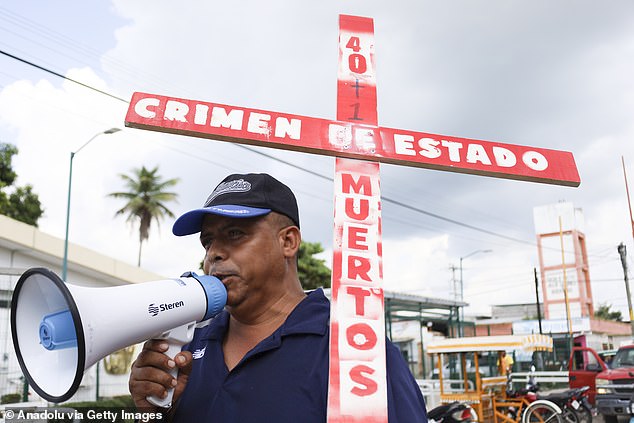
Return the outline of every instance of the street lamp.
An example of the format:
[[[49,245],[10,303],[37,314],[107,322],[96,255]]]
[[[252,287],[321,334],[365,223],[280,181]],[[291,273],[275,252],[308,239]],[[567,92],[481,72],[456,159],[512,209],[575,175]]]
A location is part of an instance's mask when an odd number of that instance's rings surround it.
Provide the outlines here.
[[[64,244],[64,252],[62,268],[62,280],[66,281],[67,274],[68,254],[68,242],[69,228],[70,206],[71,198],[72,176],[74,156],[96,138],[100,135],[105,134],[113,134],[122,130],[118,128],[114,127],[98,133],[93,136],[76,151],[70,153],[69,179],[68,186],[67,206],[66,217],[65,239]]]
[[[464,294],[463,271],[463,260],[476,254],[481,253],[489,253],[493,251],[490,248],[485,250],[476,250],[466,255],[467,256],[460,257],[459,272],[460,270],[460,301],[464,303]],[[464,306],[460,306],[461,315],[458,321],[462,322],[464,319]],[[462,323],[460,329],[460,335],[463,336],[462,329]]]

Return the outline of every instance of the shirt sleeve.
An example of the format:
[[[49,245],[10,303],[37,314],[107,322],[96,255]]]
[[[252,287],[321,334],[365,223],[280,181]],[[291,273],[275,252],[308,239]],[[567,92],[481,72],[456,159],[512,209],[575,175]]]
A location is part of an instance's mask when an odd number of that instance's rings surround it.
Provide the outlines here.
[[[397,347],[390,342],[386,340],[386,360],[387,382],[388,410],[388,418],[390,423],[427,423],[426,405],[421,391],[408,366]]]

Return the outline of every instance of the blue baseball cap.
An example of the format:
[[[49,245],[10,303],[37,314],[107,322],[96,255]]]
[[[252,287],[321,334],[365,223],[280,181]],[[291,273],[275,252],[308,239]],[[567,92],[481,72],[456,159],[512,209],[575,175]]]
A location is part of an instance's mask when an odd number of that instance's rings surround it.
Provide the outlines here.
[[[189,235],[200,232],[204,216],[208,214],[218,215],[236,218],[246,218],[266,215],[272,211],[285,215],[291,219],[295,225],[299,227],[299,214],[296,199],[290,188],[268,174],[233,174],[228,176],[218,185],[208,197],[203,207],[185,213],[176,220],[172,229],[173,234],[179,236]]]

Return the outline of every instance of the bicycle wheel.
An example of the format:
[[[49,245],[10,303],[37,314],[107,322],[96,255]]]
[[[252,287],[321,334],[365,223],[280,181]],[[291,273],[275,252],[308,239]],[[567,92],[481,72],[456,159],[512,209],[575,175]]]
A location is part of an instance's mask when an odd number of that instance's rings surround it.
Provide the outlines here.
[[[530,404],[526,409],[522,415],[522,423],[562,423],[562,419],[556,407],[547,401],[538,401]]]

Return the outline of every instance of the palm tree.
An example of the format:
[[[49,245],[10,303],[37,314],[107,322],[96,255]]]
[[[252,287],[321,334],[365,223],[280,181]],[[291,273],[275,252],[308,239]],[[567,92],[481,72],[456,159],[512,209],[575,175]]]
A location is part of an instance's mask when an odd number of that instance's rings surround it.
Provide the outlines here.
[[[173,213],[165,206],[165,202],[176,201],[177,194],[172,192],[165,192],[167,188],[174,186],[179,182],[178,177],[163,181],[161,176],[157,174],[158,166],[150,171],[143,166],[132,170],[133,176],[123,174],[119,175],[123,180],[128,188],[128,192],[113,192],[108,195],[112,197],[124,199],[128,201],[121,209],[116,212],[115,216],[127,213],[127,221],[133,224],[138,221],[139,225],[139,243],[138,264],[140,268],[141,260],[142,243],[149,238],[149,231],[152,220],[156,220],[157,225],[164,216],[174,217]]]

